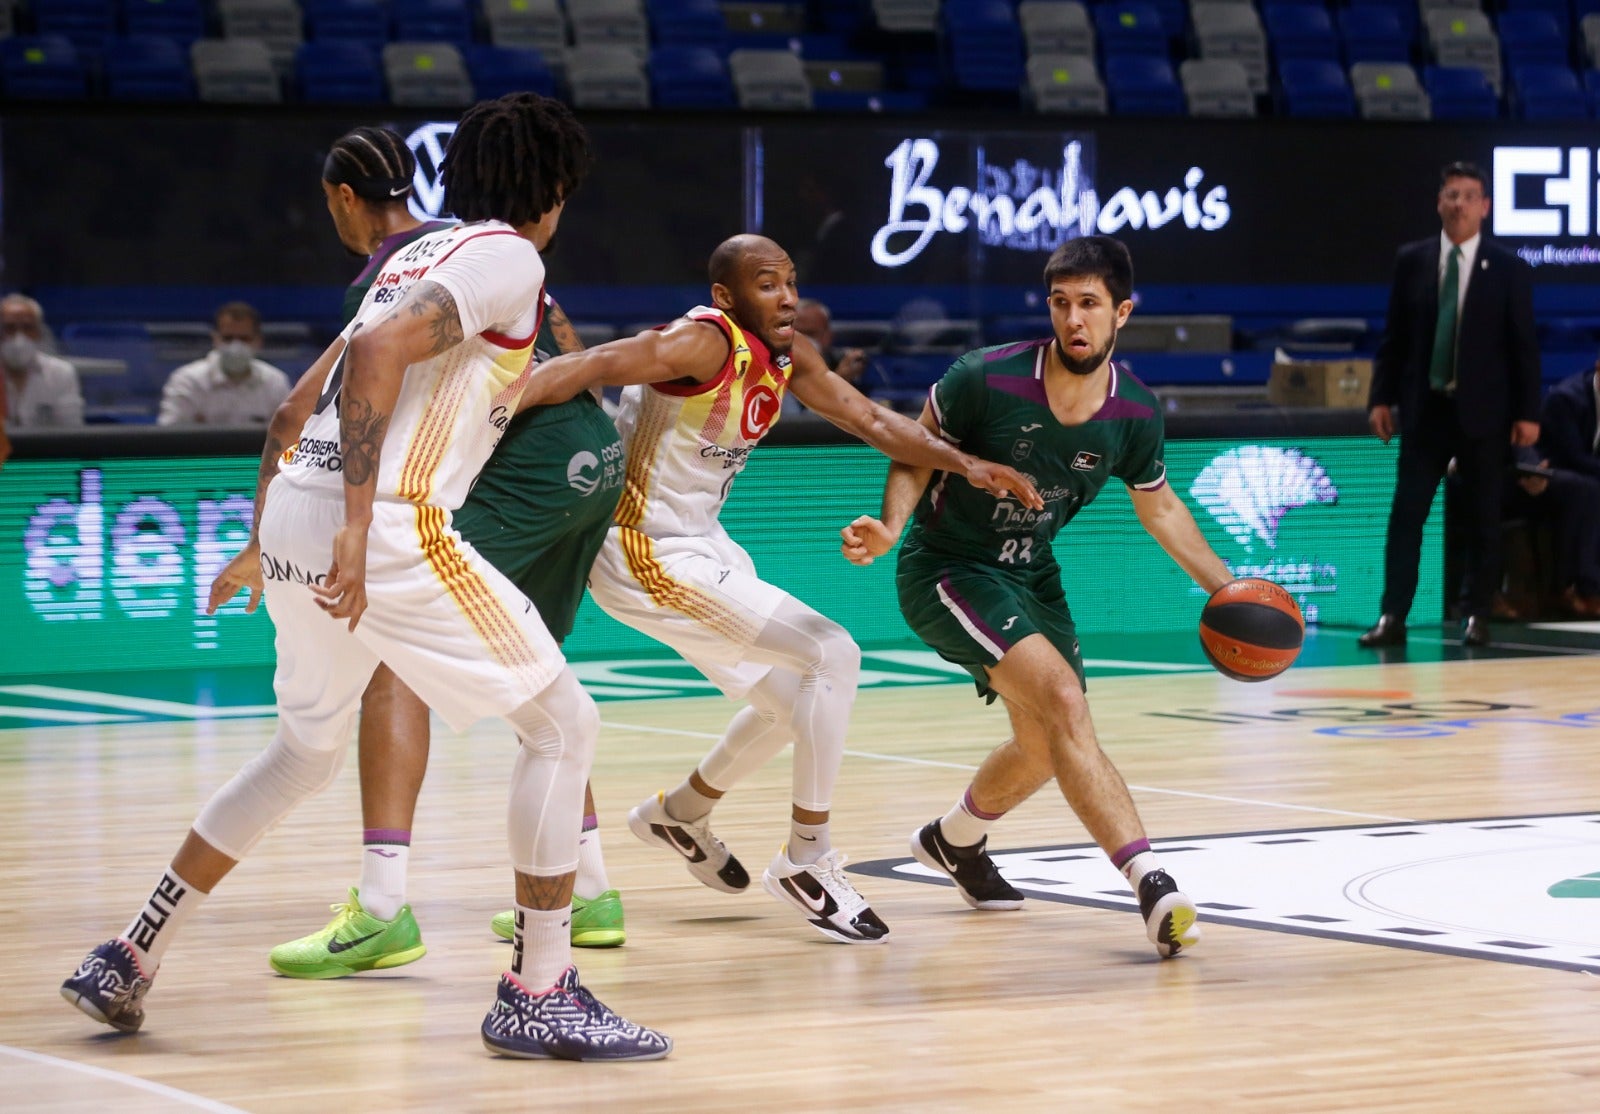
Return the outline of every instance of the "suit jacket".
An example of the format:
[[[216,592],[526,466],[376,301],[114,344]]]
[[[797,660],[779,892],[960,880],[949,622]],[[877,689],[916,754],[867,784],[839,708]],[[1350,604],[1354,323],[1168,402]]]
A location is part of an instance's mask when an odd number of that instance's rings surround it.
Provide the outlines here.
[[[1485,237],[1481,239],[1460,316],[1456,355],[1456,399],[1461,430],[1470,437],[1508,434],[1513,420],[1538,421],[1541,374],[1532,299],[1531,268],[1514,253]],[[1429,389],[1428,374],[1437,319],[1440,279],[1440,236],[1405,244],[1397,255],[1384,334],[1377,352],[1368,406],[1399,405],[1401,432],[1414,431]]]
[[[1598,417],[1594,389],[1595,371],[1589,369],[1564,379],[1554,387],[1543,402],[1540,444],[1551,464],[1600,479],[1600,457],[1594,450]]]

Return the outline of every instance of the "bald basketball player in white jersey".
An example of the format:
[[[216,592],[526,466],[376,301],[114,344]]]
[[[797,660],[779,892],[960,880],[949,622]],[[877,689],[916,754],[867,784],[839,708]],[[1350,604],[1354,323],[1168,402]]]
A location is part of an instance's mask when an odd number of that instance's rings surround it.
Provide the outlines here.
[[[582,987],[572,963],[568,924],[583,797],[599,726],[599,717],[534,608],[514,585],[455,532],[450,521],[501,436],[529,378],[545,271],[538,251],[554,234],[565,202],[589,168],[587,137],[564,105],[533,94],[514,94],[470,109],[451,140],[444,169],[445,203],[464,222],[419,238],[385,262],[354,319],[296,389],[317,391],[314,411],[278,468],[265,459],[254,536],[276,636],[278,725],[270,745],[210,799],[149,900],[123,934],[94,950],[61,989],[64,997],[95,1019],[129,1033],[143,1023],[142,999],[174,934],[234,865],[294,806],[332,781],[345,754],[362,693],[381,661],[458,731],[484,716],[503,716],[521,742],[511,779],[508,839],[517,886],[514,954],[480,1034],[488,1048],[510,1057],[606,1060],[657,1059],[672,1049],[668,1037],[619,1018]]]
[[[722,795],[792,741],[795,745],[790,837],[764,873],[763,885],[831,940],[855,944],[883,941],[890,931],[843,874],[844,856],[830,845],[829,812],[857,684],[860,652],[845,629],[758,576],[748,555],[725,532],[718,518],[733,481],[780,413],[785,392],[893,459],[956,473],[988,491],[1011,491],[1037,507],[1038,494],[1020,473],[964,455],[910,419],[872,403],[828,368],[813,344],[793,328],[798,298],[793,264],[779,244],[749,234],[724,241],[710,258],[711,303],[658,330],[550,360],[533,374],[526,401],[557,402],[593,384],[627,385],[618,424],[627,450],[627,473],[615,523],[590,574],[590,594],[611,616],[675,648],[732,699],[747,702],[710,753],[679,787],[646,800],[630,813],[630,827],[640,838],[683,858],[694,878],[731,894],[749,886],[748,872],[709,829],[709,815]]]

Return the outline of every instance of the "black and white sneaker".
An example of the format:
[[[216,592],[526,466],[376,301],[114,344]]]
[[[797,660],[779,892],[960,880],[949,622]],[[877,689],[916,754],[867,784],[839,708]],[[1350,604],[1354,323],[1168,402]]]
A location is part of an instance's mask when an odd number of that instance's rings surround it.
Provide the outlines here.
[[[1148,937],[1163,958],[1169,958],[1198,943],[1201,933],[1196,924],[1198,913],[1195,904],[1177,888],[1175,881],[1161,869],[1144,874],[1137,887],[1141,914],[1145,921]]]
[[[579,981],[576,968],[569,965],[553,987],[539,993],[530,992],[509,974],[501,975],[496,1000],[481,1026],[482,1041],[490,1050],[507,1057],[526,1059],[559,1059],[585,1061],[624,1061],[664,1059],[673,1048],[670,1037],[622,1018],[599,1001]]]
[[[865,899],[850,883],[842,871],[846,857],[836,850],[830,851],[814,863],[801,865],[789,861],[785,844],[763,875],[764,889],[797,910],[829,940],[847,943],[877,943],[885,941],[890,929],[872,910]]]
[[[918,862],[951,878],[962,897],[971,907],[981,910],[1012,910],[1020,908],[1025,896],[1004,880],[992,859],[986,852],[987,836],[973,846],[961,847],[950,844],[942,834],[939,820],[935,819],[913,834],[910,842],[911,852]]]
[[[120,938],[111,940],[95,948],[83,961],[77,971],[62,984],[61,993],[64,999],[95,1020],[125,1033],[137,1032],[144,1020],[142,1001],[151,984],[151,979],[144,974],[130,944]]]
[[[630,811],[628,819],[630,830],[643,842],[664,848],[681,857],[692,875],[710,888],[728,893],[740,893],[749,886],[750,878],[744,867],[710,831],[707,820],[688,822],[675,819],[665,810],[664,793],[659,792]]]

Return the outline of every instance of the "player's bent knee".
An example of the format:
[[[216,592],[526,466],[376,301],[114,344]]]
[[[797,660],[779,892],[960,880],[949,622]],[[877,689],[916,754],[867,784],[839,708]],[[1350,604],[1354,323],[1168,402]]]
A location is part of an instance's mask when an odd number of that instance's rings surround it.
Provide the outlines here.
[[[230,858],[241,859],[267,831],[300,802],[326,788],[335,779],[343,763],[346,748],[343,744],[328,750],[303,745],[281,721],[271,743],[217,792],[202,810],[193,827],[207,843]]]

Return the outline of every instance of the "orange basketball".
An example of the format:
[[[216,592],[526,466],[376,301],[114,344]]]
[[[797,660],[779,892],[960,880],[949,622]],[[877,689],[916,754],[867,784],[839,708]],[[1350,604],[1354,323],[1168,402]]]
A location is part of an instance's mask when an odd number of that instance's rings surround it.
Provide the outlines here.
[[[1264,579],[1248,578],[1233,580],[1212,594],[1202,612],[1199,631],[1202,648],[1214,667],[1229,678],[1249,682],[1263,681],[1279,675],[1296,660],[1304,640],[1304,621],[1296,602],[1282,586]]]

